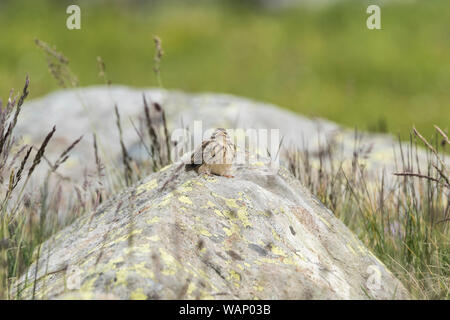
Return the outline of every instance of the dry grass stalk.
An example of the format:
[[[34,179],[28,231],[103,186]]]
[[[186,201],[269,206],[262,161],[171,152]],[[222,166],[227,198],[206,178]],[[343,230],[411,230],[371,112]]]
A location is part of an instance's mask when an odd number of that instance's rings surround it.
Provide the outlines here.
[[[108,79],[106,72],[106,66],[103,60],[99,55],[97,58],[97,65],[99,70],[99,74],[98,75],[108,86],[111,85],[112,82]]]
[[[155,51],[154,62],[155,64],[153,69],[156,75],[158,83],[159,86],[162,87],[161,70],[161,63],[164,52],[162,46],[162,41],[158,36],[154,36],[153,41],[154,39],[155,47]]]
[[[72,144],[68,146],[59,157],[55,163],[52,167],[52,172],[55,172],[58,168],[61,165],[65,162],[66,162],[69,157],[69,154],[72,149],[82,140],[83,136],[80,136],[79,138],[75,140]]]
[[[33,162],[29,170],[28,169],[28,174],[27,178],[29,178],[32,174],[36,167],[40,163],[43,156],[45,152],[45,150],[49,142],[53,135],[56,130],[56,126],[53,126],[52,130],[48,133],[41,145],[37,153],[34,158]]]
[[[119,133],[119,137],[122,153],[122,159],[124,167],[125,172],[124,173],[125,181],[127,186],[131,185],[133,179],[132,176],[133,171],[131,165],[132,159],[127,150],[124,143],[123,138],[123,134],[121,124],[120,113],[119,113],[117,105],[115,105],[116,123]]]
[[[72,72],[69,67],[69,60],[61,53],[57,51],[48,44],[47,43],[36,38],[35,41],[36,45],[45,53],[50,74],[53,76],[60,86],[64,88],[69,87],[78,87],[78,80]]]
[[[427,149],[431,151],[442,167],[440,168],[432,162],[431,167],[435,169],[439,178],[433,177],[429,174],[428,175],[420,173],[420,169],[418,168],[419,172],[415,173],[410,171],[397,172],[393,174],[399,176],[412,177],[416,177],[427,180],[435,182],[449,189],[450,189],[450,180],[448,170],[445,162],[440,156],[435,148],[422,136],[418,130],[414,126],[413,131],[416,137],[417,137],[423,142]],[[447,136],[442,129],[435,125],[436,131],[444,138],[443,143],[443,147],[446,144],[450,144]]]

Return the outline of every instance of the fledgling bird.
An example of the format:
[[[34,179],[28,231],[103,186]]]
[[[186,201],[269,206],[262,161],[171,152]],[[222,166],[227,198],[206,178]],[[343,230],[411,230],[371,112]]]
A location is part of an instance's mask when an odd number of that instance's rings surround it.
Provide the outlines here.
[[[231,169],[232,164],[236,156],[236,146],[228,134],[226,130],[222,128],[218,128],[213,133],[209,139],[202,142],[202,145],[197,148],[191,156],[191,162],[186,165],[186,169],[194,169],[199,173],[204,173],[209,175],[214,174],[230,178],[234,177],[229,174]]]

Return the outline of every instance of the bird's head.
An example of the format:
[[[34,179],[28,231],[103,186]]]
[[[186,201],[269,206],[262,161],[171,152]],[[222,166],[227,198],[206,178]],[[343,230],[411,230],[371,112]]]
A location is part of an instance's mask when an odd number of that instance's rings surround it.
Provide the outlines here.
[[[211,139],[217,139],[222,137],[223,138],[228,138],[228,134],[226,130],[227,129],[221,128],[217,128],[213,133],[211,137]]]

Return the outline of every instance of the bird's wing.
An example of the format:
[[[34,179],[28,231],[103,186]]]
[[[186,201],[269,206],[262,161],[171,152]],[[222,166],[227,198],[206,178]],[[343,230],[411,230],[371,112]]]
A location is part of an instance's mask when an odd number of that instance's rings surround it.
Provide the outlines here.
[[[191,157],[191,161],[190,164],[195,165],[200,165],[204,163],[203,154],[206,147],[210,144],[212,140],[205,140],[201,143],[203,144],[197,148],[193,153]]]

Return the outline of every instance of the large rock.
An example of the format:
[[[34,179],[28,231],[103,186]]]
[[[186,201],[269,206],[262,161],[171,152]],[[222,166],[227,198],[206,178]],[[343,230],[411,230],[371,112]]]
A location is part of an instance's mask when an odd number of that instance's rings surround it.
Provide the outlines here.
[[[323,119],[311,119],[273,105],[230,95],[209,93],[197,94],[189,94],[178,91],[157,89],[139,89],[122,86],[96,86],[84,88],[57,91],[41,98],[25,103],[17,127],[18,134],[23,136],[25,142],[39,145],[53,125],[56,125],[56,131],[46,150],[46,159],[54,162],[65,148],[80,136],[84,135],[83,139],[70,153],[70,157],[58,170],[59,175],[51,177],[49,190],[60,195],[59,214],[62,221],[80,190],[83,192],[85,185],[97,183],[97,169],[94,153],[92,133],[96,133],[100,157],[107,170],[102,184],[110,183],[108,179],[121,170],[122,163],[121,159],[122,155],[114,109],[114,104],[118,107],[122,120],[124,142],[133,158],[138,161],[149,158],[130,120],[137,125],[143,116],[143,94],[151,101],[161,103],[167,115],[169,131],[187,126],[192,127],[194,121],[202,121],[203,129],[220,127],[250,129],[280,129],[280,135],[284,137],[280,158],[287,168],[288,149],[307,150],[310,157],[309,164],[317,169],[322,163],[324,169],[339,168],[351,173],[356,154],[359,163],[364,165],[369,184],[375,186],[380,182],[380,174],[385,173],[384,181],[386,190],[393,190],[397,188],[398,178],[391,173],[402,170],[402,166],[395,163],[396,154],[398,159],[400,154],[399,145],[396,139],[389,135],[373,134],[360,134],[355,140],[355,132]],[[28,185],[27,192],[37,193],[46,176],[49,168],[46,161],[42,161]],[[417,155],[417,161],[424,171],[427,166],[427,153],[419,148]],[[320,155],[326,155],[329,146],[335,150],[334,156],[319,159]],[[326,161],[334,161],[332,166]],[[90,198],[87,190],[85,197]],[[448,156],[445,160],[450,164]]]
[[[173,165],[149,176],[141,183],[124,191],[103,204],[94,212],[81,218],[43,244],[38,259],[18,281],[21,298],[47,298],[189,299],[378,299],[409,298],[408,294],[402,285],[370,251],[353,235],[351,231],[317,200],[283,167],[274,176],[261,162],[254,165],[235,168],[235,178],[198,175],[194,172],[181,170],[176,175],[177,165]],[[177,177],[162,190],[161,186],[172,177]]]

